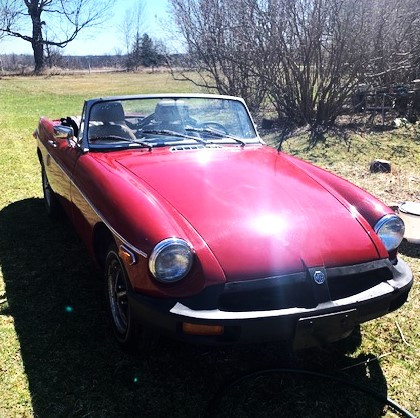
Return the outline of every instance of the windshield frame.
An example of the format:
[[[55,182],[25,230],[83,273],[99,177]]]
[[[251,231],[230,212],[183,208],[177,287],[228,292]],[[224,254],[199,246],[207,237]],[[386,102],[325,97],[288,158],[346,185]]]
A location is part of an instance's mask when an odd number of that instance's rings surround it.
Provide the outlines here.
[[[248,108],[245,102],[242,98],[227,95],[207,94],[195,94],[185,93],[179,94],[165,93],[163,94],[124,95],[122,96],[111,96],[107,97],[90,99],[85,101],[84,108],[84,119],[85,127],[83,130],[81,141],[81,147],[84,152],[106,150],[120,150],[128,147],[132,149],[135,147],[135,144],[129,146],[129,141],[125,146],[121,145],[106,146],[100,145],[90,146],[88,138],[88,129],[92,107],[99,103],[118,101],[123,101],[140,99],[173,99],[175,100],[185,98],[197,99],[201,98],[206,99],[214,99],[234,101],[241,103],[251,122],[255,135],[254,137],[244,141],[247,144],[264,144],[259,135],[255,124]],[[228,143],[238,145],[235,141],[231,140],[227,136]],[[178,145],[177,141],[163,146],[169,146]],[[180,142],[185,143],[185,139],[180,138]],[[213,141],[208,141],[210,145]],[[215,143],[220,143],[220,141],[215,141]],[[223,144],[228,144],[227,142],[223,142]],[[190,143],[194,143],[192,139]]]

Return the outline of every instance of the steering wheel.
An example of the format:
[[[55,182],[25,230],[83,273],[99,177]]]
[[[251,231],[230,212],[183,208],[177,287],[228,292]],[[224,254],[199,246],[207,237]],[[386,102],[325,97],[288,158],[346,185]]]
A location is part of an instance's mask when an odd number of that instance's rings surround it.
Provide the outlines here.
[[[153,119],[155,115],[154,113],[151,114],[138,121],[135,127],[137,130],[141,130],[142,129],[150,123]]]
[[[228,134],[228,132],[225,126],[217,122],[213,122],[211,121],[209,122],[204,122],[199,125],[200,128],[205,129],[212,129],[223,132],[224,134]]]
[[[137,139],[133,131],[126,125],[115,125],[118,126],[122,133],[124,137],[126,137],[130,138],[130,139],[135,141]]]

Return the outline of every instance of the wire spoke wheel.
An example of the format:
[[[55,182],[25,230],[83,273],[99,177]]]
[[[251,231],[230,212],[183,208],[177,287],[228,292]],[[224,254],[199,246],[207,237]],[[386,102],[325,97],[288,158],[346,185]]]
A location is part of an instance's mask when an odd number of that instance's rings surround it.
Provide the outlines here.
[[[127,289],[127,285],[123,270],[119,260],[114,257],[108,265],[107,279],[108,281],[108,295],[112,318],[117,330],[120,334],[126,334],[128,327],[128,308]]]
[[[118,342],[127,349],[131,349],[134,346],[136,334],[136,324],[133,322],[128,295],[129,289],[129,283],[126,271],[116,249],[115,244],[112,244],[109,249],[106,257],[105,270],[106,294],[108,309],[114,334]]]

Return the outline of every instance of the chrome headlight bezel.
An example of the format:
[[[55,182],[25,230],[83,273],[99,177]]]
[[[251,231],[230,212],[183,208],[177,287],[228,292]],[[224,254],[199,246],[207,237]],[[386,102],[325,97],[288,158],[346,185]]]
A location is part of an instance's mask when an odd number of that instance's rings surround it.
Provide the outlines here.
[[[381,240],[388,252],[394,251],[398,248],[401,243],[403,239],[405,230],[405,226],[403,220],[398,216],[394,214],[389,214],[384,216],[375,224],[374,229],[375,232]]]
[[[185,240],[178,238],[168,238],[159,242],[154,248],[149,259],[149,269],[155,279],[163,283],[174,283],[184,278],[190,272],[193,262],[194,254],[192,248]],[[164,273],[164,268],[158,264],[164,255],[170,255],[171,251],[173,252],[172,257],[175,260],[171,269],[169,265]],[[182,258],[177,261],[181,263],[177,265],[176,262],[177,248],[178,250],[178,255]]]

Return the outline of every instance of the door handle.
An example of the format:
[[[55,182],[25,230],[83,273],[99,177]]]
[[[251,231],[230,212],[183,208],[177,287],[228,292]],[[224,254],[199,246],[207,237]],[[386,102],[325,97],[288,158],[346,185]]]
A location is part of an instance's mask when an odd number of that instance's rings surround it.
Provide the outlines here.
[[[56,141],[52,140],[48,140],[48,142],[51,146],[56,147],[57,147],[57,145]]]

